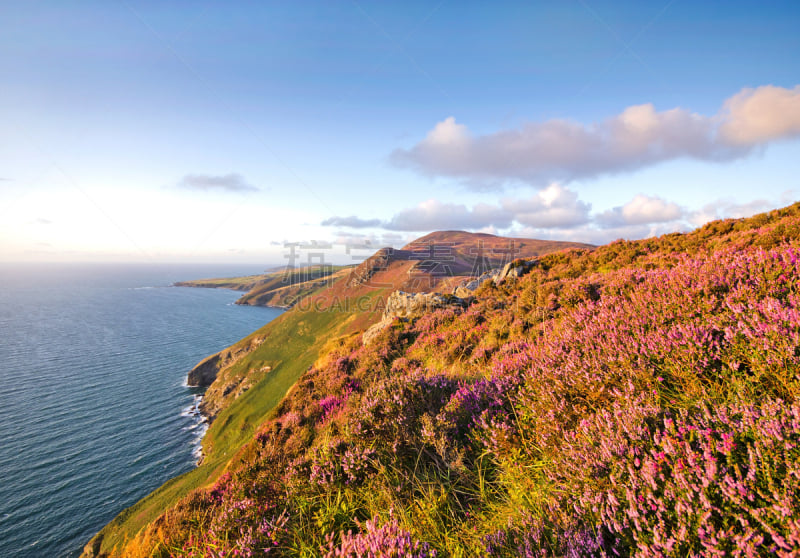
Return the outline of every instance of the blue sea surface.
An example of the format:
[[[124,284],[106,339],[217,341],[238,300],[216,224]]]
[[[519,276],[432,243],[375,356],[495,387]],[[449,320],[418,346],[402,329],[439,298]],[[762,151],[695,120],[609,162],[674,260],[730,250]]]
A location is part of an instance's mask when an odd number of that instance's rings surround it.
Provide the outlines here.
[[[117,514],[171,478],[194,468],[197,447],[205,427],[192,412],[200,390],[185,386],[186,373],[201,359],[234,343],[281,314],[279,309],[233,305],[241,293],[228,290],[169,287],[175,281],[208,277],[232,277],[262,272],[262,268],[238,266],[83,264],[0,264],[0,557],[70,557],[79,555],[85,543]]]

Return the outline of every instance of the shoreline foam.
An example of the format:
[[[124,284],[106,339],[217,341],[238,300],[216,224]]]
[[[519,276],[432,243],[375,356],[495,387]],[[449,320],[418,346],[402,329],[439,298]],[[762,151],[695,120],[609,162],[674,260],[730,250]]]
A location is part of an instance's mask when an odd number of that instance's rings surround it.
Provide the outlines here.
[[[192,404],[184,408],[181,412],[180,416],[194,419],[192,425],[184,428],[184,431],[197,430],[194,437],[191,442],[192,448],[192,455],[195,459],[195,465],[199,466],[203,461],[202,442],[203,438],[209,427],[208,419],[204,416],[200,410],[200,405],[203,399],[203,395],[194,394]]]

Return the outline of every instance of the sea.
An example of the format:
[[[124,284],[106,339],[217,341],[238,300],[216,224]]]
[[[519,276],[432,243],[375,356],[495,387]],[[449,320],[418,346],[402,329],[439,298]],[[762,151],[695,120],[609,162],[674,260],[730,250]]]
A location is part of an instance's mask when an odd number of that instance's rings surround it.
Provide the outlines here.
[[[213,277],[235,277],[263,272],[263,267],[241,266],[126,264],[0,264],[0,557],[78,557],[87,541],[116,515],[168,480],[195,467],[205,425],[196,411],[201,390],[186,386],[186,373],[203,358],[236,342],[278,316],[280,309],[234,305],[241,293],[232,290],[173,287],[175,281]]]

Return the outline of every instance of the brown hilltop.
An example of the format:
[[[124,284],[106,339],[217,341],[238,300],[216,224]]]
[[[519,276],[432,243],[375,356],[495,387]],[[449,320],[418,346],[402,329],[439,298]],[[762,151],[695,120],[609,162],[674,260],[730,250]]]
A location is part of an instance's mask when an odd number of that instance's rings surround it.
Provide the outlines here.
[[[383,248],[354,269],[348,278],[347,286],[351,288],[370,284],[376,287],[390,286],[395,290],[418,292],[434,290],[442,284],[480,275],[490,269],[501,268],[507,263],[519,258],[530,258],[561,250],[572,248],[592,249],[591,245],[580,243],[504,237],[483,233],[471,233],[463,231],[437,231],[414,240],[401,249]]]
[[[595,246],[589,244],[564,241],[544,240],[524,238],[504,237],[486,233],[473,233],[456,230],[445,230],[432,232],[413,241],[403,248],[407,249],[419,243],[451,243],[456,246],[473,245],[483,244],[484,248],[502,250],[508,248],[510,243],[521,250],[527,251],[526,255],[522,255],[518,257],[532,257],[568,248],[594,248]]]
[[[370,310],[396,290],[414,293],[423,292],[451,292],[454,286],[493,269],[499,269],[517,258],[531,258],[569,248],[590,249],[594,246],[581,243],[505,237],[482,233],[449,230],[434,232],[414,240],[400,249],[386,247],[378,250],[359,264],[352,266],[319,265],[272,271],[262,275],[237,278],[205,279],[175,283],[181,286],[227,288],[246,291],[236,304],[275,306],[289,308],[306,299],[306,308],[330,309],[333,304],[342,303],[351,311],[353,301],[371,299]]]
[[[463,231],[438,231],[416,239],[400,249],[382,248],[355,267],[342,279],[330,287],[313,295],[316,308],[324,308],[332,304],[349,306],[356,300],[370,299],[375,303],[368,306],[379,312],[382,308],[381,301],[385,301],[391,292],[398,290],[415,293],[420,292],[451,291],[453,286],[471,277],[476,277],[491,269],[500,268],[517,258],[531,258],[569,248],[592,249],[591,245],[580,243],[504,237],[483,233],[471,233]],[[359,321],[368,317],[364,314]]]
[[[570,248],[591,249],[595,246],[581,243],[505,237],[484,233],[471,233],[463,231],[436,231],[415,240],[404,247],[402,251],[410,251],[418,255],[424,255],[428,266],[433,266],[437,275],[445,275],[462,276],[475,276],[494,268],[498,268],[517,258],[530,258]]]

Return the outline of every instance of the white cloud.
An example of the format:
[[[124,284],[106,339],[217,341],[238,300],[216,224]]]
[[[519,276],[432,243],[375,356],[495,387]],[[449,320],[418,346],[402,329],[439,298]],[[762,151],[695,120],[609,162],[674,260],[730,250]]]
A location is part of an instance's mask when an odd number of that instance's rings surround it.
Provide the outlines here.
[[[368,249],[373,250],[379,247],[378,237],[375,235],[353,234],[340,232],[336,237],[334,242],[339,245],[343,245],[351,249]]]
[[[466,144],[469,140],[468,132],[466,126],[457,124],[452,116],[444,121],[436,125],[433,130],[429,133],[424,141],[430,145],[444,145],[449,146],[462,144]]]
[[[527,198],[505,198],[497,205],[481,203],[469,208],[463,204],[444,203],[434,199],[424,202],[413,208],[402,210],[383,225],[390,230],[421,231],[453,229],[480,230],[493,230],[506,229],[515,222],[541,228],[558,228],[571,227],[588,222],[591,205],[578,199],[578,194],[554,182],[545,189]]]
[[[411,239],[405,235],[394,233],[385,233],[381,235],[373,234],[356,234],[339,231],[336,237],[335,244],[342,245],[346,247],[347,254],[355,256],[355,259],[362,259],[368,257],[377,249],[383,247],[393,247],[398,248],[403,246],[408,243]],[[364,250],[368,251],[363,254],[359,252]]]
[[[535,238],[545,240],[559,240],[601,245],[620,239],[627,239],[631,240],[657,236],[673,232],[686,232],[692,228],[681,221],[676,222],[633,225],[624,225],[608,228],[597,227],[592,223],[568,229],[558,230],[525,227],[509,231],[507,235],[522,238]]]
[[[381,227],[387,230],[398,231],[423,231],[452,229],[479,230],[496,230],[508,228],[515,222],[531,226],[560,228],[574,226],[588,222],[591,205],[578,199],[578,194],[554,182],[545,189],[535,193],[529,198],[505,198],[498,204],[478,203],[470,208],[463,204],[447,203],[434,199],[427,200],[414,207],[401,210],[390,219],[383,222],[378,219],[363,219],[355,216],[345,217],[332,217],[321,222],[321,226],[344,226],[352,228],[365,227]]]
[[[554,183],[526,198],[504,198],[497,204],[479,203],[470,208],[464,204],[447,203],[434,199],[427,200],[414,207],[401,210],[387,221],[370,220],[386,230],[416,232],[451,229],[480,231],[493,233],[516,226],[520,226],[538,230],[553,229],[572,229],[591,224],[608,229],[622,226],[654,224],[678,220],[684,216],[684,210],[677,205],[659,198],[639,195],[623,206],[592,216],[590,203],[580,200],[576,192],[558,183]],[[359,223],[368,221],[354,216],[345,218],[334,217],[322,222],[322,225],[340,225],[347,222]]]
[[[759,199],[744,203],[737,203],[731,200],[720,199],[704,206],[700,209],[692,212],[688,215],[688,221],[696,226],[700,226],[708,222],[715,220],[729,218],[743,218],[767,211],[776,207],[774,203],[772,203],[765,199]]]
[[[571,227],[588,222],[591,204],[578,200],[578,194],[556,183],[554,183],[527,199],[505,199],[502,203],[503,208],[513,216],[514,220],[524,225],[539,228],[562,228]]]
[[[513,214],[504,208],[488,204],[477,204],[471,209],[462,204],[444,203],[434,199],[420,203],[417,207],[403,210],[393,216],[384,226],[387,230],[406,231],[419,231],[457,229],[476,229],[492,225],[502,228],[510,226],[513,218]]]
[[[500,233],[498,229],[494,226],[493,225],[489,225],[476,230],[475,232],[480,233],[495,235],[499,235]]]
[[[773,86],[765,86],[754,90],[744,89],[726,101],[718,115],[704,116],[679,107],[657,112],[652,104],[634,105],[603,121],[587,124],[558,119],[541,122],[527,122],[517,129],[505,130],[483,135],[475,135],[451,116],[435,125],[423,140],[409,149],[397,149],[390,155],[394,164],[428,175],[459,178],[474,188],[517,180],[539,185],[556,181],[564,182],[635,170],[662,162],[682,158],[715,161],[737,159],[773,140],[800,135],[800,85],[791,90]]]
[[[662,235],[673,232],[687,232],[710,221],[719,219],[749,217],[784,204],[760,198],[743,204],[729,199],[721,199],[693,211],[658,196],[639,194],[626,203],[601,212],[592,213],[591,204],[580,199],[576,192],[558,183],[554,183],[526,198],[505,198],[494,204],[477,204],[471,207],[464,204],[445,203],[435,199],[425,201],[416,206],[402,210],[379,226],[385,230],[417,233],[453,229],[488,233],[497,235],[582,242],[600,245],[619,239],[636,239]],[[412,238],[390,231],[381,237],[376,234],[367,235],[339,232],[337,243],[370,247],[405,245]]]
[[[769,85],[751,89],[744,89],[726,101],[724,107],[724,121],[720,128],[721,139],[736,145],[757,145],[771,141],[800,135],[800,85],[787,89]]]
[[[382,245],[396,246],[398,247],[406,244],[413,239],[406,235],[398,233],[384,233],[381,238]]]
[[[225,175],[189,174],[185,175],[177,184],[181,188],[207,191],[211,190],[236,192],[255,191],[260,189],[246,182],[244,178],[239,174],[235,173],[230,173]]]
[[[320,222],[322,226],[331,226],[355,228],[362,228],[377,227],[381,225],[381,219],[362,219],[355,216],[343,217],[334,216]]]
[[[615,207],[596,216],[595,222],[605,228],[610,228],[631,225],[639,225],[675,221],[684,217],[685,212],[679,205],[664,200],[658,197],[653,197],[640,194],[623,206]]]

